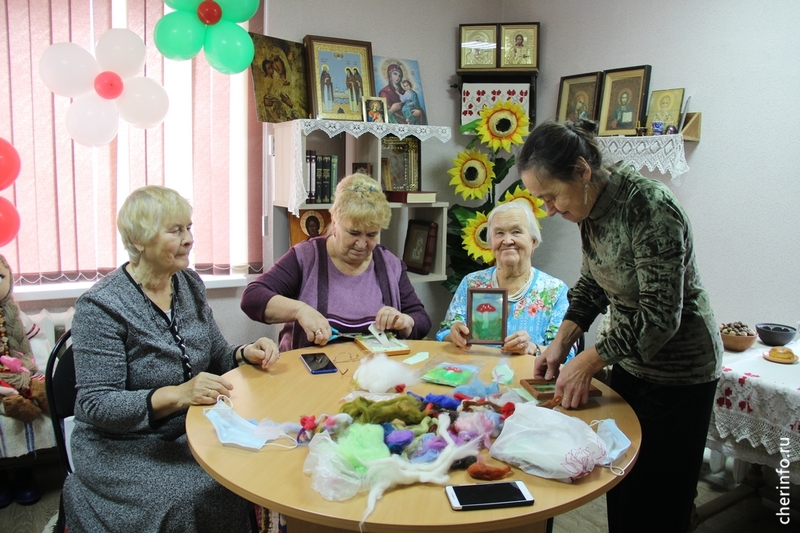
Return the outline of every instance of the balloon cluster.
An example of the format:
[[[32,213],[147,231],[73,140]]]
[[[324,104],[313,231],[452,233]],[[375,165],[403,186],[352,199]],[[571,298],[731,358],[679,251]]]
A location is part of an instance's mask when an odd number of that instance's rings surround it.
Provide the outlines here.
[[[154,30],[154,40],[157,48],[165,58],[176,60],[190,60],[203,48],[207,60],[212,67],[223,74],[234,74],[244,71],[251,63],[254,56],[254,46],[251,38],[245,30],[235,23],[249,20],[257,11],[260,0],[165,0],[165,4],[176,10],[161,18],[157,23]]]
[[[0,138],[0,190],[7,188],[15,181],[19,174],[21,166],[20,159],[17,151],[9,142],[4,139]],[[16,236],[20,227],[20,217],[14,205],[4,197],[0,197],[0,246],[4,246],[13,240]]]
[[[138,128],[151,128],[160,125],[168,111],[169,101],[166,91],[157,81],[140,76],[133,77],[145,66],[146,50],[142,40],[135,32],[125,29],[117,28],[106,31],[99,39],[96,48],[96,58],[85,49],[71,42],[56,43],[46,49],[40,59],[40,74],[46,86],[57,95],[70,97],[74,99],[66,114],[66,130],[76,142],[88,146],[100,146],[108,143],[116,136],[120,118]]]

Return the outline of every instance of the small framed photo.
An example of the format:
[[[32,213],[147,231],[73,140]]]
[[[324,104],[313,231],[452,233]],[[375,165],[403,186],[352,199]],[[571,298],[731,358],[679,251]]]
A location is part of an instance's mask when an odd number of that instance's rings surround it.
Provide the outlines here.
[[[538,44],[539,28],[539,22],[526,23],[500,24],[500,40],[499,67],[505,70],[538,71],[538,60],[539,48]]]
[[[365,97],[363,100],[363,108],[362,110],[364,122],[380,122],[384,123],[388,122],[387,107],[386,98],[380,97]]]
[[[373,176],[372,163],[368,162],[352,162],[352,173],[354,174],[359,173],[367,175],[371,177]]]
[[[647,124],[648,132],[652,134],[658,131],[662,132],[670,125],[677,128],[680,122],[680,115],[684,94],[684,88],[676,88],[678,89],[660,90],[655,90],[651,92],[646,125]],[[653,122],[662,123],[653,127]]]
[[[384,190],[405,191],[416,191],[420,190],[419,166],[420,162],[420,141],[416,138],[411,136],[400,139],[393,135],[386,135],[381,141],[382,182]]]
[[[494,69],[497,65],[497,25],[464,24],[459,26],[460,38],[460,52],[459,69],[471,70],[476,69]]]
[[[409,220],[406,238],[403,259],[407,267],[408,271],[426,275],[431,272],[436,248],[436,242],[438,230],[438,224],[434,222],[430,222],[417,220]]]
[[[469,288],[467,295],[467,326],[469,330],[468,341],[472,344],[498,344],[502,345],[507,335],[508,303],[508,289],[480,288]]]
[[[330,223],[330,215],[328,210],[324,209],[299,210],[299,216],[289,215],[290,245],[293,246],[301,242],[317,236],[323,235]]]
[[[308,77],[311,99],[311,116],[318,119],[349,120],[363,121],[363,99],[374,94],[372,66],[373,62],[370,42],[339,39],[308,35],[303,40],[306,49]]]
[[[597,72],[561,77],[557,106],[557,122],[575,121],[581,119],[596,120],[602,83],[603,71]]]
[[[636,127],[644,123],[646,116],[645,100],[648,94],[651,69],[650,64],[641,66],[610,70],[604,71],[604,77],[600,109],[599,128],[599,136],[622,135],[636,135]]]

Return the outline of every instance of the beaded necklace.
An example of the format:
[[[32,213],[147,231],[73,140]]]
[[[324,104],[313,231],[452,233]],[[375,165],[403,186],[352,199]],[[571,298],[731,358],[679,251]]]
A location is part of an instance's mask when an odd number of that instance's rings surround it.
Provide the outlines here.
[[[5,317],[1,307],[0,309],[0,341],[2,341],[2,348],[0,348],[0,351],[2,351],[2,355],[9,356],[10,353],[8,345],[9,339],[6,334],[6,329]]]

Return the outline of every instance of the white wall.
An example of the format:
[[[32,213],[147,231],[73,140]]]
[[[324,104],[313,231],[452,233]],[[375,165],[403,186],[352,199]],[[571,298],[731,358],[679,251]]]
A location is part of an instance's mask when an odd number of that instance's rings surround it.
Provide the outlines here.
[[[503,21],[541,21],[539,95],[538,107],[540,120],[554,117],[560,77],[580,73],[647,64],[652,66],[651,90],[684,87],[691,98],[691,110],[702,112],[702,141],[685,145],[690,169],[677,187],[657,172],[647,174],[668,183],[691,218],[700,273],[709,292],[718,321],[775,322],[794,325],[800,318],[800,291],[797,286],[800,269],[800,176],[794,120],[797,115],[795,99],[800,83],[796,60],[800,39],[795,25],[800,21],[800,3],[793,0],[748,1],[742,0],[645,0],[633,3],[608,0],[504,1]],[[544,244],[537,254],[548,256],[542,268],[572,284],[578,273],[579,247],[575,225],[555,219],[544,221]]]

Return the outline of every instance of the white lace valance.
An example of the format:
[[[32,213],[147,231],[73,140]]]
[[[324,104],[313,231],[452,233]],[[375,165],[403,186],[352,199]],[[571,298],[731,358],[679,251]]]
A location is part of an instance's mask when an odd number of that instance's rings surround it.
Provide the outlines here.
[[[382,138],[387,135],[392,134],[402,139],[408,136],[413,136],[422,141],[432,138],[436,138],[446,143],[451,137],[451,128],[444,126],[422,126],[387,123],[329,120],[322,120],[302,119],[301,127],[305,136],[316,130],[323,130],[331,137],[342,133],[346,133],[358,138],[365,133],[369,133],[378,138]]]
[[[330,138],[344,132],[357,138],[367,133],[379,138],[392,134],[402,139],[408,136],[413,136],[422,141],[435,137],[445,143],[451,136],[451,128],[444,126],[422,126],[386,123],[371,123],[355,121],[323,120],[303,119],[292,121],[293,147],[294,151],[293,158],[292,182],[289,194],[288,211],[298,217],[300,207],[305,201],[308,195],[303,179],[304,171],[305,155],[301,153],[302,137],[318,130],[324,131]]]
[[[689,170],[685,157],[683,138],[681,134],[635,137],[597,137],[598,143],[607,161],[611,163],[624,160],[634,165],[638,170],[645,166],[651,171],[657,169],[663,174],[669,172],[673,183],[680,186],[680,177]]]

